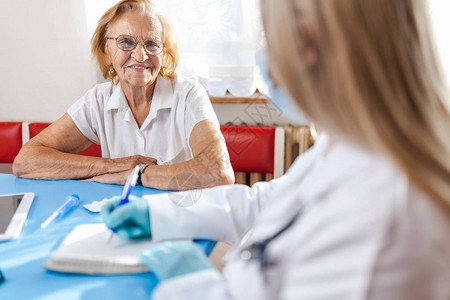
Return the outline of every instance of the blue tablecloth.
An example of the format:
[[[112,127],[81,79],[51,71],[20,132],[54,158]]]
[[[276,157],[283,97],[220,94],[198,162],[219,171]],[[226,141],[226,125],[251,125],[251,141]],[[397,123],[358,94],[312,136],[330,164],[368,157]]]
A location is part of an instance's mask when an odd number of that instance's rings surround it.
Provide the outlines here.
[[[87,223],[97,223],[102,222],[99,214],[90,213],[81,206],[71,211],[63,219],[57,219],[44,230],[40,228],[41,223],[64,201],[66,197],[75,193],[80,196],[81,204],[88,203],[121,194],[123,186],[72,180],[60,180],[54,181],[21,179],[9,174],[0,174],[0,194],[31,192],[35,193],[35,198],[28,217],[21,234],[17,239],[5,242],[0,242],[0,267],[6,279],[0,286],[0,300],[56,299],[60,300],[81,299],[128,299],[150,299],[151,290],[157,285],[157,280],[153,273],[146,273],[131,275],[110,275],[106,276],[66,274],[49,271],[42,266],[49,254],[76,225]],[[153,189],[140,187],[136,187],[132,193],[138,196],[163,192]],[[197,241],[204,249],[208,255],[216,243],[209,241]]]

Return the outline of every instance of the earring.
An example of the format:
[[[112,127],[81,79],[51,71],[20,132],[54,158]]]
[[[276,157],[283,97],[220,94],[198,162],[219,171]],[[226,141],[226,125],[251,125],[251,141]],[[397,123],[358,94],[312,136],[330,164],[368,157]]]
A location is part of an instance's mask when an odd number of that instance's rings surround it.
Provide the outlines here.
[[[108,65],[108,73],[109,75],[113,74],[115,70],[114,69],[112,65]]]

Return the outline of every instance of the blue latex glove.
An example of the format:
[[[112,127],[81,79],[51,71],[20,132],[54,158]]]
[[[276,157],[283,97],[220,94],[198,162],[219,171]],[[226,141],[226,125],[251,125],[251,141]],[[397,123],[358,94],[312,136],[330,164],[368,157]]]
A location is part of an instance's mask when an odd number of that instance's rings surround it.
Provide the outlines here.
[[[112,198],[102,206],[101,213],[105,225],[111,229],[115,229],[115,233],[120,237],[124,239],[139,238],[137,237],[151,236],[150,220],[149,215],[148,204],[146,200],[132,195],[130,195],[128,203],[118,206],[121,197],[117,196]]]
[[[155,274],[160,281],[169,279],[177,276],[206,269],[211,269],[213,267],[201,248],[197,245],[191,242],[166,242],[163,244],[154,246],[151,249],[142,251],[141,256],[144,262]]]

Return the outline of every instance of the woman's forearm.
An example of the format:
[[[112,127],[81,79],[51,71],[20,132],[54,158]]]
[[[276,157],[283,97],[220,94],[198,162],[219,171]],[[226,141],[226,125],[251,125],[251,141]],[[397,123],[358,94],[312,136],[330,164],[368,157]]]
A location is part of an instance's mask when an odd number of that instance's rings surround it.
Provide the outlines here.
[[[155,165],[147,167],[142,175],[142,182],[144,186],[164,190],[190,190],[234,183],[234,173],[228,159],[224,159],[220,156],[210,157],[208,152],[203,152],[196,157],[188,161],[172,165]]]
[[[111,171],[112,164],[110,159],[86,156],[62,152],[45,146],[29,146],[25,145],[16,158],[13,164],[13,172],[17,177],[40,179],[79,179],[88,178]]]

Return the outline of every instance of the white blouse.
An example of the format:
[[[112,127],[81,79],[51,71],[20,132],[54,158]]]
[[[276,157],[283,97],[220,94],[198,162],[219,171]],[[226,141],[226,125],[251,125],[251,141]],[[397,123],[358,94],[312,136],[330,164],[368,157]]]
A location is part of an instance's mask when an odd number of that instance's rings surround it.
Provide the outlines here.
[[[194,126],[201,121],[209,119],[219,123],[206,92],[201,85],[177,73],[175,79],[171,80],[158,75],[149,114],[139,129],[120,85],[114,85],[110,82],[98,84],[70,107],[68,113],[80,131],[91,141],[100,145],[102,149],[102,156],[109,158],[120,158],[139,154],[157,159],[159,164],[172,164],[186,161],[193,158],[192,152],[189,143],[189,137]]]

